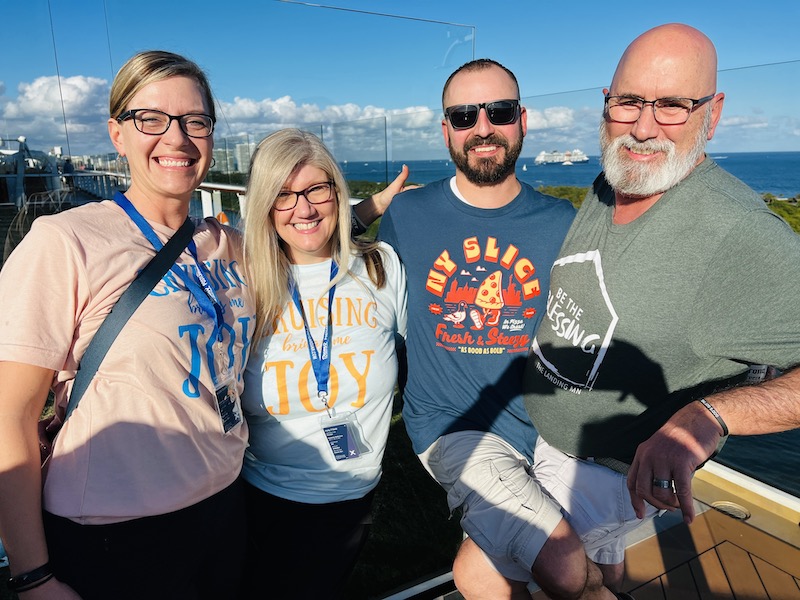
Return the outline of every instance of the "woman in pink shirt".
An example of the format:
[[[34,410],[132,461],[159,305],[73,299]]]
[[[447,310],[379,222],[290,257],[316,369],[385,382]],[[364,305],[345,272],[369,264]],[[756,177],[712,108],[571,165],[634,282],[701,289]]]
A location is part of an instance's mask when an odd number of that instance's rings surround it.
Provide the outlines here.
[[[130,167],[131,186],[112,200],[94,202],[36,222],[0,272],[0,302],[6,309],[0,327],[0,420],[0,533],[10,557],[11,586],[26,600],[41,598],[167,599],[236,597],[244,548],[243,495],[237,480],[248,436],[238,399],[255,314],[241,267],[241,240],[235,232],[210,219],[195,224],[192,241],[123,327],[79,403],[58,434],[45,476],[41,469],[36,425],[50,388],[55,393],[57,418],[62,419],[79,363],[95,332],[134,277],[187,219],[191,195],[211,167],[215,111],[208,80],[195,63],[166,51],[138,53],[123,66],[112,84],[108,128],[112,143]]]

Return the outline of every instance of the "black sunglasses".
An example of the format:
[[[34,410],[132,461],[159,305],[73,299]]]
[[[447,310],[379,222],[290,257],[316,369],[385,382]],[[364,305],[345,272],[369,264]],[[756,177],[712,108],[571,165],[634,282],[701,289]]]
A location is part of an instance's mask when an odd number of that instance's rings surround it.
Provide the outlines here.
[[[519,100],[508,99],[476,104],[464,104],[447,107],[444,112],[455,131],[474,127],[477,122],[481,107],[485,109],[489,121],[494,125],[506,125],[515,122],[519,113]]]

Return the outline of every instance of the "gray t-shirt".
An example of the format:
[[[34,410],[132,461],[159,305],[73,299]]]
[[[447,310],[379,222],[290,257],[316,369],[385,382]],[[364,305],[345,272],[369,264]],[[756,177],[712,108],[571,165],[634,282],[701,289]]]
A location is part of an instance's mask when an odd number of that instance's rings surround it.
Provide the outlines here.
[[[609,456],[630,462],[637,447],[684,404],[742,379],[750,364],[770,364],[784,369],[800,362],[800,324],[795,303],[800,287],[800,237],[769,209],[755,192],[719,167],[708,158],[681,183],[663,195],[644,215],[626,225],[612,223],[614,194],[602,176],[597,179],[568,234],[552,272],[547,309],[534,341],[525,374],[525,406],[537,430],[553,446],[577,456]]]

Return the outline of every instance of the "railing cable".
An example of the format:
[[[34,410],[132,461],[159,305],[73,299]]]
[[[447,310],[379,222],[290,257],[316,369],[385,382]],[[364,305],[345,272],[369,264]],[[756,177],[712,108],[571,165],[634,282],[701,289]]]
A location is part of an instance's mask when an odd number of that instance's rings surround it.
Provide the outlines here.
[[[51,4],[50,0],[48,0],[48,10],[53,48],[54,57],[57,76],[58,85],[61,107],[67,150],[67,155],[71,157],[71,151],[66,116],[64,99],[61,81],[56,42],[55,38]]]

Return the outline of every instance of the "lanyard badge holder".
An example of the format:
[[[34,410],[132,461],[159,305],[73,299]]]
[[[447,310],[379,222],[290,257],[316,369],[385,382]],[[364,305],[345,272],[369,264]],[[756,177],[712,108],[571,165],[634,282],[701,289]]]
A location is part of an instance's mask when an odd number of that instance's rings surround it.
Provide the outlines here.
[[[215,393],[216,407],[224,435],[227,435],[243,422],[243,417],[240,397],[233,374],[224,361],[224,354],[220,349],[218,356],[220,368],[215,368],[212,377],[215,387]],[[221,329],[217,340],[221,342]]]
[[[217,386],[215,392],[217,412],[218,412],[224,434],[227,435],[235,428],[242,423],[243,417],[241,407],[241,400],[233,378],[230,377]]]
[[[320,425],[336,461],[355,459],[366,453],[372,452],[371,446],[366,442],[362,429],[355,412],[350,411],[338,413],[335,408],[329,405],[328,384],[330,372],[330,339],[332,328],[332,308],[336,285],[331,285],[328,295],[328,318],[319,352],[312,337],[296,284],[292,281],[290,290],[293,301],[303,320],[312,365],[317,382],[318,392],[317,397],[324,406],[326,414],[320,418]],[[336,263],[331,260],[330,281],[334,279],[338,271]]]
[[[365,440],[361,426],[357,419],[356,413],[351,411],[337,413],[334,407],[328,407],[327,396],[320,393],[319,397],[325,406],[327,414],[320,417],[320,423],[335,459],[339,461],[359,458],[363,454],[372,452],[372,448]]]
[[[204,268],[197,255],[195,243],[191,242],[189,247],[196,264],[195,272],[206,300],[210,302],[214,312],[208,309],[208,302],[202,303],[204,309],[209,315],[213,314],[215,321],[214,334],[216,338],[217,353],[214,368],[211,374],[215,387],[216,408],[219,416],[224,435],[227,435],[243,422],[243,417],[240,397],[234,376],[225,360],[225,354],[222,347],[222,325],[224,325],[224,309],[204,272]]]
[[[227,435],[243,422],[241,401],[234,377],[224,360],[224,353],[221,346],[224,321],[224,309],[204,272],[204,268],[198,257],[195,243],[192,239],[188,244],[188,248],[194,259],[196,280],[175,265],[170,269],[173,274],[185,283],[187,289],[194,297],[201,310],[213,320],[214,328],[212,334],[217,342],[220,369],[210,361],[209,367],[215,388],[215,406],[218,413],[223,434]],[[124,195],[118,192],[113,199],[122,208],[158,252],[163,245],[151,226]]]

